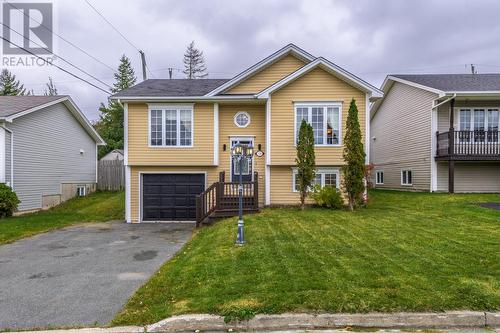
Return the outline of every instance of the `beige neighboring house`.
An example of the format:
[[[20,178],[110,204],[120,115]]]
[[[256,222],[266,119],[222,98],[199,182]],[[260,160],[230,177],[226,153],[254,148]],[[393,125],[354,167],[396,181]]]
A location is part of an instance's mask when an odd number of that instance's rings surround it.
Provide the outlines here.
[[[386,188],[408,190],[450,192],[500,192],[500,145],[499,141],[500,111],[500,74],[426,74],[422,75],[389,75],[381,86],[385,97],[374,103],[371,112],[371,162],[374,166],[373,175],[373,182],[377,188]]]
[[[100,161],[105,161],[124,160],[124,151],[121,149],[114,149],[101,158]]]
[[[349,103],[354,98],[358,106],[360,123],[365,139],[369,137],[369,126],[365,126],[370,102],[382,97],[381,91],[325,58],[316,57],[291,43],[230,79],[159,79],[147,80],[111,97],[124,105],[125,117],[126,219],[131,222],[198,219],[212,213],[232,213],[237,206],[235,183],[239,178],[238,167],[231,161],[230,150],[236,144],[253,146],[255,151],[253,159],[243,165],[243,176],[245,183],[245,207],[254,209],[267,205],[297,204],[300,200],[295,185],[295,168],[297,125],[304,119],[314,127],[317,174],[316,182],[322,186],[339,186],[341,178],[343,139]]]

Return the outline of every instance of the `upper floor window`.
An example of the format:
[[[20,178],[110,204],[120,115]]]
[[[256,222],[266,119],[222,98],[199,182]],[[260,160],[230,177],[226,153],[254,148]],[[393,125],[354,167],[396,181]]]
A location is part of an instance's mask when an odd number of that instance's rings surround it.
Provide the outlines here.
[[[239,112],[237,112],[234,118],[234,122],[238,127],[243,128],[247,127],[250,123],[250,116],[247,112],[241,111]]]
[[[149,130],[149,140],[150,146],[177,147],[175,146],[187,147],[192,146],[193,140],[193,113],[192,106],[169,106],[159,107],[151,106],[149,112],[150,123]]]
[[[314,139],[315,145],[325,146],[332,145],[337,145],[341,144],[341,131],[340,127],[341,121],[341,103],[313,103],[309,104],[303,103],[295,103],[295,143],[298,139],[298,135],[302,121],[303,120],[307,121],[313,127]]]
[[[458,138],[460,142],[498,142],[500,121],[499,116],[500,112],[500,108],[463,108],[459,110],[459,130],[461,131]]]

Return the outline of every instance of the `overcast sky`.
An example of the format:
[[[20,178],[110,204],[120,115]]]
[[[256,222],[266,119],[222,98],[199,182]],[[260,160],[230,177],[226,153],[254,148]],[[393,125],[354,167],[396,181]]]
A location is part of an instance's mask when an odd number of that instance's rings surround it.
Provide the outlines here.
[[[475,63],[479,73],[500,72],[500,1],[465,1],[353,0],[338,1],[328,0],[260,0],[193,1],[137,0],[88,0],[138,48],[145,51],[152,78],[168,78],[167,67],[182,68],[182,57],[187,45],[193,40],[204,53],[210,78],[229,78],[289,43],[293,43],[316,56],[322,56],[379,87],[387,73],[470,73],[470,64]],[[125,54],[131,58],[138,78],[142,78],[139,53],[116,32],[82,0],[55,0],[56,4],[57,31],[61,35],[111,67],[116,68],[120,55]],[[60,94],[70,94],[90,120],[98,119],[98,103],[107,101],[105,94],[54,68],[14,68],[13,72],[34,94],[42,94],[48,74],[52,76]],[[58,38],[56,52],[109,84],[113,83],[113,72]],[[174,78],[182,78],[182,73],[174,70]]]

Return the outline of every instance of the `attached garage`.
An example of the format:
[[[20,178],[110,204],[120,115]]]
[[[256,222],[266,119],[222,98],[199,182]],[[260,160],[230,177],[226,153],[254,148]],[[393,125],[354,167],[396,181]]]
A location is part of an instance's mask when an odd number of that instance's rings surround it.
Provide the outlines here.
[[[193,173],[167,173],[163,174],[142,174],[142,221],[187,221],[196,219],[196,195],[200,194],[205,188],[206,181],[205,174]]]

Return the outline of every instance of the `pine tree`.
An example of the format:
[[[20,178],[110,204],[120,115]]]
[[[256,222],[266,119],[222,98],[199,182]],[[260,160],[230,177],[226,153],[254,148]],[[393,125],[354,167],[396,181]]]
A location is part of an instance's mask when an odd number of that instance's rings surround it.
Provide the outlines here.
[[[54,96],[58,95],[57,89],[53,82],[52,78],[49,75],[49,81],[46,85],[47,89],[45,90],[44,95],[49,96]]]
[[[24,95],[26,94],[26,90],[24,87],[9,70],[3,69],[0,74],[0,96],[13,96]]]
[[[131,65],[130,59],[123,54],[120,59],[120,63],[118,67],[118,71],[114,74],[115,82],[113,85],[113,89],[110,90],[115,93],[125,89],[129,88],[135,84],[137,80],[135,73]]]
[[[100,158],[109,152],[115,149],[123,149],[124,145],[124,112],[123,107],[118,101],[109,101],[107,106],[102,102],[99,108],[100,114],[100,119],[94,126],[106,143],[106,146],[99,146],[99,157]],[[115,78],[115,82],[111,91],[115,93],[133,86],[137,80],[129,59],[124,54],[120,59],[120,63],[117,71],[114,76]]]
[[[364,181],[365,165],[365,154],[362,139],[362,135],[358,118],[358,111],[355,99],[353,98],[350,104],[346,125],[347,128],[344,140],[344,146],[343,157],[346,164],[343,168],[343,183],[349,202],[349,209],[352,211],[362,200],[362,195],[365,189]]]
[[[186,76],[186,78],[191,79],[195,79],[204,78],[208,75],[203,54],[203,52],[196,48],[195,49],[194,41],[192,41],[187,48],[186,52],[184,55],[184,61],[183,59],[185,70],[184,68],[183,72]]]
[[[315,163],[314,140],[313,127],[304,120],[303,119],[299,130],[298,141],[296,146],[297,154],[296,160],[297,170],[297,176],[296,181],[300,195],[300,201],[301,209],[304,209],[305,205],[305,201],[309,188],[310,188],[315,177]]]

